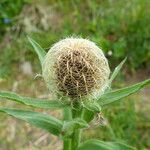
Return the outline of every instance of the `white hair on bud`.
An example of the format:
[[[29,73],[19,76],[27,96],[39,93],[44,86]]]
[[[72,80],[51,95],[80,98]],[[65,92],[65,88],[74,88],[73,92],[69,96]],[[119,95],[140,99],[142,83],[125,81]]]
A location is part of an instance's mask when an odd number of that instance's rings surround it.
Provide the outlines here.
[[[62,40],[53,45],[46,55],[42,66],[43,72],[43,77],[47,84],[51,92],[56,95],[60,93],[71,98],[71,99],[82,98],[96,98],[102,94],[108,86],[108,82],[110,71],[109,67],[108,62],[102,51],[95,43],[88,40],[87,39],[77,38],[70,37]]]

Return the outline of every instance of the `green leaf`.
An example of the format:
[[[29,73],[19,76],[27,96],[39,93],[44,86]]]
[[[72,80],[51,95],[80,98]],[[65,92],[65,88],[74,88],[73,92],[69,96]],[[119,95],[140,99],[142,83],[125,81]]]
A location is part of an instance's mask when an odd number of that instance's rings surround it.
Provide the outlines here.
[[[92,119],[93,120],[95,113],[94,112],[89,110],[85,108],[84,109],[83,117],[85,121],[89,123]]]
[[[38,56],[41,63],[41,65],[42,65],[44,58],[46,54],[45,50],[36,42],[31,38],[28,36],[27,37],[29,41],[33,47]]]
[[[84,114],[83,112],[83,117],[86,122],[91,122],[89,121],[93,120],[95,113],[97,113],[101,112],[101,105],[100,107],[99,103],[96,102],[98,101],[90,100],[92,101],[87,101],[83,102],[84,112],[83,110]]]
[[[125,58],[114,70],[110,78],[109,82],[111,85],[111,83],[115,78],[121,69],[127,58]]]
[[[123,143],[115,142],[107,142],[96,140],[92,139],[94,140],[89,140],[80,145],[78,149],[77,147],[77,150],[134,150],[136,149],[132,147],[124,144]]]
[[[100,112],[101,111],[101,107],[98,102],[97,104],[97,101],[92,100],[90,100],[92,101],[87,101],[83,102],[83,106],[90,111],[95,112]]]
[[[35,126],[43,129],[55,135],[59,135],[61,132],[61,130],[63,125],[62,121],[59,120],[49,115],[44,114],[37,112],[28,111],[22,110],[13,109],[5,108],[0,107],[0,111],[17,118],[25,121]]]
[[[63,108],[67,105],[62,104],[60,101],[44,100],[39,99],[35,98],[30,98],[21,96],[15,93],[11,92],[4,91],[0,91],[0,98],[6,98],[10,100],[14,101],[27,105],[39,108],[49,108],[54,109]]]
[[[98,101],[98,102],[101,106],[106,105],[110,103],[114,102],[130,95],[138,91],[144,87],[148,85],[150,85],[150,79],[144,81],[131,86],[124,88],[113,91],[103,94],[99,100]]]
[[[80,118],[75,118],[75,119],[68,121],[66,121],[64,122],[62,132],[63,132],[65,136],[69,136],[73,133],[75,129],[84,128],[90,127],[89,126],[87,123],[87,122]]]

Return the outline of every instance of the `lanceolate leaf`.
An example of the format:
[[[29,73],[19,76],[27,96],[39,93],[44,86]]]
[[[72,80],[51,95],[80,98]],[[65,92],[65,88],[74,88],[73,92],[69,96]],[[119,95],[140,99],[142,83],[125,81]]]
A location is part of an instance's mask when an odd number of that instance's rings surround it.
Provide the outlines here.
[[[35,126],[43,129],[46,130],[51,133],[55,135],[59,135],[61,131],[63,125],[62,121],[59,120],[49,115],[44,114],[36,112],[20,110],[15,109],[3,108],[0,107],[0,111],[8,114],[12,116],[25,121]]]
[[[125,58],[115,69],[112,74],[109,81],[111,83],[115,78],[121,69],[127,58]]]
[[[31,38],[29,36],[27,37],[29,41],[33,47],[38,56],[41,63],[41,65],[43,61],[46,54],[45,50],[36,42]]]
[[[44,100],[39,99],[35,98],[30,98],[21,96],[12,92],[2,91],[0,91],[0,98],[6,98],[10,100],[14,101],[27,105],[40,108],[56,108],[54,109],[65,107],[65,105],[63,105],[60,101]]]
[[[98,102],[97,104],[97,102],[93,100],[94,101],[91,101],[87,102],[89,101],[84,102],[84,107],[88,110],[94,112],[100,112],[101,110],[101,106],[100,106]]]
[[[107,142],[96,140],[92,139],[94,140],[89,140],[79,146],[80,147],[76,149],[79,150],[134,150],[136,149],[132,147],[124,144],[123,143],[113,142]]]
[[[86,128],[89,127],[87,123],[87,122],[82,119],[78,118],[77,118],[67,121],[64,122],[62,132],[63,132],[65,136],[67,136],[71,135],[74,131],[76,129],[82,128]]]
[[[110,103],[114,102],[130,95],[138,91],[144,87],[148,85],[150,85],[150,79],[144,81],[131,86],[117,90],[106,93],[103,95],[101,97],[98,101],[98,102],[101,106],[106,105]]]

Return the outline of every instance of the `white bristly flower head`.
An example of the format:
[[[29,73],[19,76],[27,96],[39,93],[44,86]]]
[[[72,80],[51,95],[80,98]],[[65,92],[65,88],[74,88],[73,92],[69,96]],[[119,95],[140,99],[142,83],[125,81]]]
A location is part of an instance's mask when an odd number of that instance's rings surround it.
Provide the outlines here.
[[[60,93],[65,96],[67,96],[71,99],[90,98],[96,98],[101,95],[108,86],[108,82],[110,71],[109,67],[108,62],[101,49],[96,46],[96,44],[86,39],[78,38],[67,38],[60,41],[53,45],[46,55],[42,66],[43,72],[43,77],[46,82],[48,87],[52,93],[56,95]]]

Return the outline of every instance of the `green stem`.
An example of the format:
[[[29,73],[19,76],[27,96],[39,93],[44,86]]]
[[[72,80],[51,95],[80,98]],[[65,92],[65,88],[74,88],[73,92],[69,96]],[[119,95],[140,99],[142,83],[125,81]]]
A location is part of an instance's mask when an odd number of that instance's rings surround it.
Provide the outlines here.
[[[79,144],[80,144],[81,136],[81,130],[79,129],[77,129],[74,133],[72,137],[72,149],[70,150],[76,150]]]
[[[71,139],[65,139],[63,142],[63,150],[71,150]]]
[[[72,118],[72,113],[71,108],[67,107],[69,108],[64,108],[63,113],[64,120],[71,120]],[[64,139],[63,143],[64,141],[63,146],[63,150],[71,150],[71,139]]]
[[[82,130],[80,129],[76,129],[73,134],[72,137],[71,150],[76,150],[79,145],[81,140],[81,136]],[[83,116],[83,110],[74,110],[72,111],[73,117],[74,118],[82,118]]]

